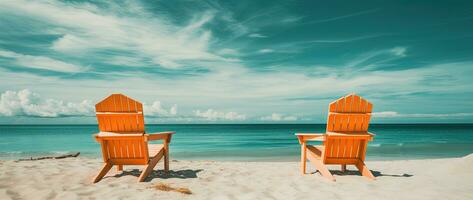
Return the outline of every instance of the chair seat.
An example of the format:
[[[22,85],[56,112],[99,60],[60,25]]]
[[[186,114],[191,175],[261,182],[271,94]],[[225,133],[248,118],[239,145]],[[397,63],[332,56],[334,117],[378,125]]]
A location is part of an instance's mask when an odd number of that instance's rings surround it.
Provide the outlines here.
[[[148,144],[148,150],[150,159],[153,158],[158,155],[160,151],[164,150],[164,145],[162,144]]]

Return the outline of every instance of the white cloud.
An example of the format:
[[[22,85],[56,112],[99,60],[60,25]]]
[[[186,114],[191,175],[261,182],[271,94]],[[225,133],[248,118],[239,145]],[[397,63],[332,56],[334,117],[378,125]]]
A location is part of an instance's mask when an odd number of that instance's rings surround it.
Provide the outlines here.
[[[271,53],[275,51],[272,49],[262,49],[257,52],[262,53]]]
[[[7,91],[1,94],[0,101],[0,115],[7,116],[21,116],[44,117],[53,117],[76,116],[89,116],[93,115],[94,108],[91,102],[87,100],[83,100],[83,101],[79,103],[65,102],[60,100],[50,99],[42,99],[39,94],[33,93],[28,90],[21,90],[19,91]]]
[[[50,99],[42,98],[39,94],[31,92],[30,90],[24,89],[25,90],[13,91],[6,91],[0,95],[0,115],[7,116],[20,116],[43,117],[57,117],[80,116],[93,116],[95,112],[94,106],[90,100],[84,100],[79,103],[66,102],[62,100]],[[162,106],[160,101],[155,101],[150,105],[144,104],[144,112],[146,116],[161,117],[174,117],[178,118],[177,113],[177,103],[167,109]]]
[[[416,113],[404,114],[393,111],[384,111],[382,112],[376,112],[372,113],[373,117],[386,118],[435,118],[449,118],[462,117],[466,117],[473,116],[473,113],[444,113],[440,114],[430,113]]]
[[[160,101],[155,101],[150,105],[144,104],[144,114],[148,116],[165,117],[169,117],[176,116],[177,114],[177,105],[175,104],[168,109],[163,108]]]
[[[248,37],[255,38],[267,38],[267,36],[257,33],[251,33],[253,34],[249,34]]]
[[[213,121],[220,120],[226,120],[233,121],[244,120],[246,119],[246,115],[237,113],[238,112],[222,112],[216,111],[212,109],[208,109],[207,111],[203,111],[197,110],[193,111],[195,116],[206,119],[207,120]]]
[[[295,121],[299,119],[295,116],[287,115],[276,113],[272,113],[271,115],[262,117],[261,116],[260,120],[265,121]]]
[[[128,2],[127,10],[123,12],[122,7],[110,5],[109,8],[101,8],[88,3],[67,3],[55,1],[42,2],[38,1],[34,2],[17,0],[19,1],[0,1],[0,8],[2,12],[25,16],[47,22],[52,28],[44,31],[63,36],[53,42],[51,48],[56,51],[74,56],[84,56],[88,53],[100,50],[114,50],[122,52],[131,52],[145,57],[150,61],[149,65],[157,64],[167,68],[178,68],[195,60],[232,62],[233,60],[224,58],[210,52],[208,48],[212,34],[204,25],[213,20],[216,12],[204,12],[196,15],[187,24],[181,25],[173,24],[166,20],[167,16],[150,17],[151,13],[144,9],[136,2]]]
[[[36,56],[20,54],[15,52],[10,51],[0,50],[0,57],[9,58],[14,60],[15,64],[25,67],[30,68],[42,69],[61,72],[79,72],[85,70],[85,67],[75,65],[58,60],[43,56]]]

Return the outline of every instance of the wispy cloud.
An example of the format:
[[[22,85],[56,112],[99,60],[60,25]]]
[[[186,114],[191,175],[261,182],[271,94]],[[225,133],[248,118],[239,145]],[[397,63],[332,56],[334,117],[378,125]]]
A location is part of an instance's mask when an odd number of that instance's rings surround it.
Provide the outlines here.
[[[275,51],[273,49],[269,49],[267,48],[265,49],[261,49],[257,52],[262,53],[264,54],[265,53],[271,53]]]
[[[298,21],[304,18],[305,17],[299,16],[290,16],[288,17],[287,17],[281,20],[282,23],[293,23]]]
[[[253,38],[267,38],[267,36],[257,33],[251,33],[253,34],[249,34],[248,37]]]
[[[397,47],[375,50],[364,53],[360,55],[346,63],[347,68],[356,68],[359,70],[363,69],[365,70],[372,69],[379,66],[384,63],[395,60],[403,58],[407,56],[407,47],[403,47],[399,46]]]
[[[305,23],[308,24],[316,24],[323,23],[340,20],[345,19],[362,15],[373,13],[379,10],[378,8],[374,8],[376,9],[371,9],[362,11],[349,14],[333,17],[328,18],[324,19],[315,20],[307,22]]]
[[[381,37],[381,36],[385,36],[385,34],[375,34],[371,35],[365,35],[354,37],[343,38],[325,39],[321,39],[309,40],[305,41],[297,42],[294,44],[303,43],[307,44],[314,43],[346,43],[359,41],[364,40]]]
[[[369,34],[365,35],[348,37],[335,37],[329,38],[331,37],[324,38],[305,40],[294,41],[281,43],[276,43],[269,46],[271,49],[275,49],[279,52],[284,52],[296,54],[307,51],[310,48],[315,48],[319,45],[323,44],[328,45],[346,45],[346,43],[358,42],[361,41],[379,38],[388,35],[386,34]]]
[[[336,65],[330,66],[325,66],[321,65],[317,66],[312,66],[312,70],[305,70],[306,73],[317,77],[321,77],[334,76],[342,78],[357,77],[367,75],[368,72],[381,71],[386,74],[395,73],[405,73],[405,70],[397,70],[389,72],[385,72],[385,66],[390,64],[391,62],[402,59],[408,55],[408,48],[399,46],[390,48],[374,50],[362,53],[357,55],[353,55],[352,58],[346,58],[344,63],[340,63]]]
[[[407,48],[403,47],[396,47],[392,49],[391,50],[391,51],[394,55],[402,57],[405,57],[406,55]]]
[[[210,52],[208,46],[213,33],[203,26],[213,19],[215,12],[205,12],[198,14],[186,24],[182,25],[171,24],[163,18],[149,18],[149,14],[145,9],[131,10],[131,14],[120,15],[115,7],[105,9],[86,3],[80,3],[68,4],[56,1],[42,2],[25,2],[21,1],[2,1],[0,5],[2,12],[8,13],[41,20],[52,25],[52,29],[43,32],[63,35],[51,44],[51,49],[72,56],[82,56],[102,50],[129,52],[133,55],[137,53],[151,61],[148,65],[158,65],[165,68],[178,68],[194,60],[221,61],[232,61]]]
[[[22,67],[39,69],[55,71],[62,72],[78,72],[83,71],[87,68],[84,67],[68,63],[58,60],[43,56],[37,56],[20,54],[15,52],[2,50],[0,48],[0,58],[5,58],[12,59],[14,64]]]
[[[239,16],[238,19],[231,14],[223,17],[229,25],[224,30],[232,30],[233,34],[224,40],[217,42],[222,45],[228,44],[237,40],[245,37],[256,38],[262,38],[268,36],[257,32],[268,27],[277,26],[281,28],[281,30],[285,29],[289,25],[294,23],[303,18],[302,17],[293,15],[292,13],[288,12],[286,7],[282,5],[276,5],[272,7],[266,7],[251,13],[244,17]],[[232,12],[226,10],[222,12],[227,14]]]
[[[226,48],[219,50],[217,53],[220,55],[234,55],[232,56],[238,55],[240,54],[238,50],[227,48]]]
[[[458,22],[447,32],[430,29],[416,30],[410,28],[418,26],[419,21],[401,19],[420,16],[400,10],[403,15],[377,11],[394,9],[370,4],[375,9],[335,14],[322,8],[286,2],[268,8],[259,3],[247,2],[248,9],[237,8],[229,4],[212,1],[176,1],[171,9],[168,3],[143,1],[41,1],[13,1],[0,1],[0,27],[3,31],[0,35],[0,92],[21,90],[26,88],[58,101],[81,103],[80,96],[85,96],[95,103],[107,94],[121,92],[147,103],[145,114],[158,122],[164,119],[191,121],[223,121],[245,117],[244,121],[259,121],[262,116],[277,120],[292,116],[303,122],[302,116],[318,116],[325,111],[330,101],[350,92],[356,92],[376,103],[376,109],[405,111],[417,113],[470,113],[472,91],[471,83],[472,65],[471,52],[467,45],[471,34],[466,31],[467,22]],[[387,25],[381,20],[359,20],[368,17],[385,17],[391,20],[388,28],[378,28]],[[436,22],[440,17],[433,12],[421,22]],[[422,102],[430,108],[414,107],[411,102]],[[306,22],[330,24],[322,29]],[[435,40],[438,38],[467,38],[459,40]],[[194,113],[199,105],[199,117]],[[14,111],[24,116],[26,111]],[[416,93],[422,95],[402,95]]]

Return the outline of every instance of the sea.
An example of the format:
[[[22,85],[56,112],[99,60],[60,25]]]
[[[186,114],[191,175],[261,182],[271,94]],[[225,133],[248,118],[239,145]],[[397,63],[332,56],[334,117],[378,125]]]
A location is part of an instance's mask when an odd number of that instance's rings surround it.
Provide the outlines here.
[[[172,160],[208,160],[231,161],[299,161],[300,146],[294,133],[323,133],[325,129],[325,124],[155,124],[146,126],[147,133],[166,131],[175,131],[170,146],[170,155]],[[473,124],[372,124],[369,131],[376,134],[373,141],[368,144],[367,155],[367,160],[393,160],[461,157],[473,153]],[[50,156],[79,152],[81,157],[100,158],[100,145],[94,140],[93,135],[98,132],[97,125],[0,125],[0,160],[13,160],[23,158]]]

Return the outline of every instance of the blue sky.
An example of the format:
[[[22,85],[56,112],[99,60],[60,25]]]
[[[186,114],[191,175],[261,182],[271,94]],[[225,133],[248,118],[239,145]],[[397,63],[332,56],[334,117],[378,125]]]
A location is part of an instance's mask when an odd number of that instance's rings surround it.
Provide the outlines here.
[[[144,103],[148,123],[325,123],[328,103],[353,91],[374,103],[374,121],[379,123],[454,122],[473,122],[473,3],[469,1],[350,1],[204,1],[39,1],[31,2],[17,0],[0,2],[0,124],[41,123],[95,123],[93,104],[112,93],[123,93]]]

